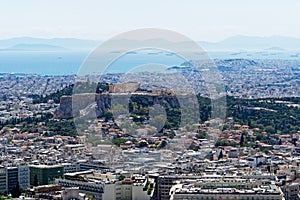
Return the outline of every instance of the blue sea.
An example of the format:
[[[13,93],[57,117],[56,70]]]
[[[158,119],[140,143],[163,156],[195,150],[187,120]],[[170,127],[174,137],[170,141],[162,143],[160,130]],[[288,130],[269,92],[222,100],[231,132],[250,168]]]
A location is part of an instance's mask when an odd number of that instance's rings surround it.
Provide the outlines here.
[[[0,51],[0,73],[23,73],[28,74],[51,75],[68,75],[77,74],[79,69],[86,59],[90,52],[86,51],[75,52],[73,51],[51,52],[29,51]],[[121,65],[123,70],[115,71],[119,73],[125,72],[136,66],[149,63],[157,63],[168,66],[178,66],[186,61],[174,54],[158,52],[154,53],[144,52],[133,52],[123,56],[112,64],[111,68],[120,69]],[[300,59],[300,53],[284,52],[249,52],[213,52],[208,55],[213,59],[217,58],[220,59],[239,58],[252,59]]]

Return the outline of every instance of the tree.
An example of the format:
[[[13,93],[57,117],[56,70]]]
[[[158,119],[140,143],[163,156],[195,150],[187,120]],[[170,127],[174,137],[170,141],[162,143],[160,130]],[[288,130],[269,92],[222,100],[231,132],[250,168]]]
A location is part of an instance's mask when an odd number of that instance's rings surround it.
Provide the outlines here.
[[[160,143],[158,146],[159,149],[164,148],[167,144],[168,143],[164,140],[161,142]]]
[[[119,179],[120,181],[125,179],[127,177],[123,174],[120,174]]]
[[[229,125],[228,124],[224,124],[222,129],[223,131],[229,129]]]
[[[91,194],[87,194],[87,196],[88,200],[93,200],[94,198],[95,197]]]
[[[263,133],[258,133],[256,136],[256,140],[259,141],[260,141],[265,137],[261,134]]]
[[[34,181],[33,186],[38,186],[38,179],[37,175],[34,175]]]
[[[219,154],[218,159],[219,160],[223,158],[223,151],[221,150]]]
[[[104,113],[104,117],[106,122],[110,121],[108,120],[113,120],[113,113],[110,111],[108,111]]]
[[[122,138],[115,138],[117,139],[113,139],[112,142],[114,145],[119,146],[122,144],[124,144],[126,141],[126,139]]]
[[[207,133],[205,132],[199,132],[196,137],[199,139],[205,139],[207,137]]]
[[[296,138],[292,138],[291,143],[295,145],[296,147],[297,139]]]
[[[21,194],[20,186],[18,180],[16,184],[16,185],[13,189],[11,193],[13,199],[14,198],[18,198]]]
[[[148,145],[149,144],[145,141],[140,141],[138,145],[140,148],[147,147]]]
[[[266,126],[265,129],[266,132],[271,134],[275,134],[275,129],[271,126]]]
[[[244,143],[244,133],[241,134],[240,143],[241,148],[242,147]]]

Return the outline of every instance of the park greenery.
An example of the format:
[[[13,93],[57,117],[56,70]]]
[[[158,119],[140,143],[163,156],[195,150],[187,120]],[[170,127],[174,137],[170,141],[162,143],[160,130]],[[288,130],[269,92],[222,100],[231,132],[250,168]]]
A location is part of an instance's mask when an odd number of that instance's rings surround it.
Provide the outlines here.
[[[227,104],[226,113],[226,117],[233,117],[235,123],[243,125],[247,125],[252,129],[257,128],[270,134],[291,134],[300,131],[300,98],[296,97],[253,99],[243,99],[227,96],[226,99]],[[18,119],[12,118],[0,124],[1,127],[7,126],[12,127],[19,123],[22,132],[26,131],[31,132],[35,131],[40,123],[44,124],[48,131],[53,132],[57,134],[75,136],[77,133],[73,119],[63,120],[54,119],[52,114],[41,113],[34,116],[22,119]],[[55,103],[59,103],[59,99],[64,95],[71,95],[74,90],[81,93],[90,92],[96,92],[100,93],[108,90],[109,86],[107,83],[99,83],[85,82],[69,86],[52,94],[42,97],[35,97],[34,103],[45,103],[52,99]],[[161,106],[165,109],[166,119],[164,119],[164,116],[158,115],[151,119],[154,124],[164,123],[162,131],[168,129],[178,129],[181,121],[181,108],[175,96],[175,100],[166,98],[160,102]],[[132,96],[129,102],[129,113],[135,123],[143,124],[149,122],[152,104],[144,98],[137,96]],[[211,112],[212,108],[210,99],[205,97],[198,96],[200,122],[205,122],[211,118]],[[112,110],[108,110],[98,117],[104,117],[105,121],[113,121],[114,117]],[[206,137],[205,133],[199,133],[197,136],[200,140]],[[268,140],[258,133],[256,138],[262,140]],[[125,141],[117,140],[113,142],[117,145],[121,144]],[[227,143],[224,141],[217,141],[217,144]],[[120,112],[123,108],[114,106]],[[225,125],[223,131],[229,127]],[[88,127],[81,127],[83,129]]]
[[[42,96],[34,96],[33,98],[33,102],[34,104],[41,103],[46,103],[50,100],[52,100],[56,103],[59,103],[62,96],[69,96],[76,93],[100,93],[108,91],[109,87],[110,86],[106,83],[85,82],[77,82],[76,84],[72,84],[66,87],[61,90],[57,90],[57,91],[48,95]]]

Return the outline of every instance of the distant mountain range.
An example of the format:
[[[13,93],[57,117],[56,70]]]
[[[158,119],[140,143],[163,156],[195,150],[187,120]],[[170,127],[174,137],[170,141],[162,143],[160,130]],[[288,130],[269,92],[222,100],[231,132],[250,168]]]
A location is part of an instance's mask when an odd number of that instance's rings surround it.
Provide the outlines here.
[[[12,51],[66,51],[67,49],[63,47],[59,46],[50,45],[42,44],[19,44],[12,46],[8,48],[6,48],[1,50]]]
[[[242,36],[240,35],[236,36],[230,37],[219,42],[210,42],[200,41],[199,44],[205,49],[209,51],[293,51],[297,50],[296,51],[300,50],[300,38],[287,37],[283,36],[260,37],[252,36]]]
[[[41,50],[45,51],[48,50],[52,51],[55,50],[90,50],[96,47],[100,43],[99,41],[91,40],[85,40],[73,38],[55,38],[49,39],[41,38],[23,37],[19,37],[17,38],[12,38],[8,39],[0,40],[0,49],[5,50],[37,50]]]
[[[300,38],[287,37],[283,36],[260,37],[252,36],[245,36],[237,35],[223,40],[218,42],[213,42],[199,41],[198,44],[206,50],[209,51],[240,51],[238,52],[247,51],[300,51]],[[60,51],[81,50],[90,51],[99,45],[102,41],[91,40],[87,40],[72,38],[59,38],[47,39],[43,38],[21,37],[13,38],[0,40],[0,50],[30,51]],[[150,40],[154,43],[156,42],[155,38],[154,40]],[[187,43],[183,42],[181,43],[184,45]],[[158,38],[157,41],[162,42]],[[129,40],[125,43],[133,41]],[[116,45],[118,45],[118,41],[116,41]]]

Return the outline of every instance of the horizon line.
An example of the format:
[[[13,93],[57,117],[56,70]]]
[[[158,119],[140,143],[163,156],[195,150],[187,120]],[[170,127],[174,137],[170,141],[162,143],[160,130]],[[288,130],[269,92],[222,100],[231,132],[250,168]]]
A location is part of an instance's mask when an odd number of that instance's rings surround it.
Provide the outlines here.
[[[45,37],[35,36],[31,36],[25,35],[27,36],[20,36],[4,37],[0,37],[0,41],[3,40],[8,40],[25,38],[36,39],[43,39],[47,40],[62,39],[69,40],[67,39],[82,40],[98,42],[103,42],[110,39],[114,37],[114,34],[112,37],[105,39],[86,38],[80,37],[64,37],[66,36],[58,37]],[[214,40],[202,40],[198,39],[194,41],[199,42],[203,42],[218,43],[231,38],[238,37],[260,38],[266,38],[266,39],[274,37],[281,37],[293,39],[300,39],[300,37],[283,35],[273,35],[265,36],[251,35],[235,34],[237,35],[233,35],[226,37],[222,38],[224,39]],[[153,39],[155,39],[154,37]],[[158,37],[157,39],[159,39]]]

